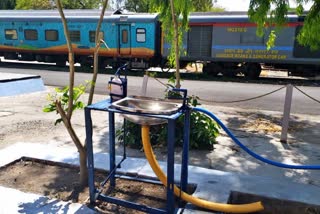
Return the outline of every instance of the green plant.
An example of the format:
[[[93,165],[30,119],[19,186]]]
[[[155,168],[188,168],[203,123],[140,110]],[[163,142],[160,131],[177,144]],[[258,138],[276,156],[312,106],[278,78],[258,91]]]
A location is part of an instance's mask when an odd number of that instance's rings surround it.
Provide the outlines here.
[[[213,149],[212,144],[216,143],[216,139],[219,135],[219,127],[217,123],[207,116],[199,112],[192,112],[191,115],[190,139],[190,147],[196,149]]]
[[[123,124],[120,128],[116,130],[116,136],[118,140],[119,141],[123,143],[125,140],[125,144],[131,148],[140,149],[142,148],[141,139],[141,126],[139,125],[126,120],[125,123],[126,125]],[[150,141],[152,145],[156,145],[163,144],[158,142],[159,138],[160,139],[161,134],[161,130],[163,127],[162,125],[158,125],[156,126],[151,126],[150,129],[151,134],[150,137]]]
[[[55,93],[47,95],[47,99],[50,103],[48,105],[44,106],[43,111],[46,112],[51,112],[56,111],[58,114],[57,107],[57,102],[60,102],[61,104],[62,109],[66,112],[68,112],[69,101],[71,100],[69,94],[69,87],[67,86],[63,88],[55,88]],[[87,82],[86,85],[81,84],[73,88],[72,111],[76,110],[77,109],[83,109],[85,105],[84,104],[83,102],[78,99],[85,93],[85,92],[90,82]],[[60,118],[55,121],[55,125],[56,125],[61,122],[62,122],[62,118]]]
[[[116,130],[116,138],[121,142],[125,142],[126,144],[127,145],[132,148],[139,149],[141,148],[141,135],[140,126],[131,122],[126,120],[124,123],[126,123],[126,125],[123,124],[120,128]]]
[[[216,138],[219,134],[219,125],[209,117],[199,112],[191,111],[190,118],[190,143],[189,145],[191,149],[213,149],[212,145],[216,142]],[[184,120],[184,116],[181,116],[176,123],[176,140],[175,142],[176,146],[183,146]],[[201,105],[198,100],[200,98],[196,96],[188,96],[188,102],[191,106],[195,107]],[[167,125],[165,124],[163,128],[159,137],[159,142],[166,142],[167,130]],[[179,94],[175,93],[174,96],[179,96]]]

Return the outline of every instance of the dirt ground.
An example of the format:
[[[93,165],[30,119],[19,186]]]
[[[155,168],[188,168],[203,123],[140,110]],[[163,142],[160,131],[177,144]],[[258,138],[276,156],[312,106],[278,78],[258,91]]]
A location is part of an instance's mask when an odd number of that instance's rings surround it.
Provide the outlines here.
[[[18,161],[8,166],[2,167],[0,169],[0,185],[3,186],[17,189],[26,192],[36,193],[47,196],[50,198],[59,199],[65,201],[71,201],[89,205],[89,188],[81,188],[78,183],[79,175],[79,169],[76,167],[69,166],[46,161],[41,161],[33,159],[27,159]],[[166,206],[166,188],[162,185],[119,178],[116,181],[117,184],[115,189],[110,189],[108,183],[102,188],[102,192],[106,195],[125,200],[126,200],[155,208],[160,208],[164,209]],[[104,213],[121,213],[126,214],[130,213],[135,214],[144,213],[142,212],[108,203],[98,201],[93,208],[99,212]],[[98,188],[100,183],[106,178],[106,172],[100,171],[95,174],[96,185]]]

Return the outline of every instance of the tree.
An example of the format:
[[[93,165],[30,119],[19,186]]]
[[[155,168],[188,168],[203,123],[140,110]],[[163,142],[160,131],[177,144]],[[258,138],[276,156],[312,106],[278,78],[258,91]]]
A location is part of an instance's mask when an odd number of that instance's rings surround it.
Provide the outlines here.
[[[62,22],[63,26],[69,54],[68,53],[69,67],[69,86],[62,89],[56,89],[59,95],[49,95],[50,104],[44,107],[44,112],[51,112],[55,111],[59,114],[61,118],[56,121],[56,123],[63,122],[79,153],[80,173],[80,185],[84,186],[88,184],[88,175],[86,147],[86,142],[82,143],[78,136],[73,127],[72,120],[72,114],[75,109],[83,108],[84,106],[82,102],[78,101],[79,97],[85,92],[86,87],[82,86],[74,87],[75,70],[74,63],[74,52],[73,50],[67,23],[67,21],[64,14],[61,0],[55,0]],[[97,61],[99,48],[100,44],[100,39],[99,34],[101,25],[108,2],[108,0],[105,0],[103,4],[99,21],[97,25],[96,32],[96,46],[94,50],[95,63],[94,68],[95,69],[91,86],[88,103],[91,104],[94,91],[96,75],[98,66],[96,65]]]
[[[137,12],[151,12],[151,5],[150,0],[127,0],[125,3],[125,8],[130,11]]]
[[[212,11],[211,10],[213,6],[212,0],[192,0],[192,4],[194,9],[194,11],[204,12],[208,11]]]
[[[125,0],[111,0],[110,3],[110,5],[109,5],[111,9],[116,10],[122,7],[123,5],[124,7]]]
[[[218,7],[214,6],[210,9],[210,12],[224,12],[225,10],[226,9],[222,7]]]
[[[95,9],[99,8],[99,7],[103,1],[104,0],[62,0],[62,4],[65,9]]]
[[[54,0],[16,0],[17,2],[15,9],[52,9],[56,8],[56,6],[53,1]],[[99,8],[102,2],[102,0],[62,0],[62,6],[66,9],[90,9]],[[9,0],[4,0],[7,1],[11,1]]]
[[[15,9],[21,10],[36,9],[53,9],[54,7],[54,6],[51,1],[47,0],[17,0]]]
[[[125,4],[125,8],[129,10],[129,11],[140,12],[152,12],[151,1],[149,0],[126,0]],[[212,0],[191,0],[194,11],[201,12],[214,11],[212,12],[220,11],[224,11],[224,8],[214,7],[213,6]]]
[[[188,14],[193,10],[192,4],[192,0],[152,0],[152,6],[160,15],[160,19],[162,22],[162,28],[165,32],[166,38],[167,41],[171,42],[170,54],[169,59],[171,63],[175,65],[176,69],[175,77],[176,81],[175,87],[179,88],[181,87],[180,80],[180,65],[179,60],[181,51],[180,49],[182,42],[182,38],[184,33],[188,27]]]
[[[248,14],[251,20],[257,23],[258,27],[257,30],[257,34],[261,36],[264,34],[264,26],[276,26],[275,30],[272,30],[269,36],[268,47],[272,47],[276,38],[276,34],[287,22],[287,18],[286,18],[290,8],[289,1],[281,0],[250,0]],[[313,50],[320,49],[320,24],[320,1],[316,0],[296,0],[297,5],[295,8],[297,15],[301,15],[305,16],[304,23],[302,28],[299,33],[297,37],[298,41],[301,45],[308,46]],[[312,5],[309,11],[304,11],[304,6],[307,2],[312,3]]]
[[[1,0],[0,3],[0,9],[2,10],[6,9],[9,10],[14,9],[16,4],[16,0]]]

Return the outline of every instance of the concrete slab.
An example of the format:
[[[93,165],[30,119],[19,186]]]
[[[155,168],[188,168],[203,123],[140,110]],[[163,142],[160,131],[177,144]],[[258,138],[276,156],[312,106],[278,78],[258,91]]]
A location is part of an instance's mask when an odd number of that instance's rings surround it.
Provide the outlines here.
[[[0,213],[52,213],[63,214],[90,214],[95,212],[87,207],[81,204],[75,203],[65,202],[53,199],[39,195],[30,193],[25,193],[18,190],[2,187],[0,185],[0,191],[3,197],[1,197]]]
[[[28,93],[40,91],[44,91],[45,87],[43,82],[40,76],[36,75],[18,74],[1,73],[0,82],[0,96],[11,96]]]

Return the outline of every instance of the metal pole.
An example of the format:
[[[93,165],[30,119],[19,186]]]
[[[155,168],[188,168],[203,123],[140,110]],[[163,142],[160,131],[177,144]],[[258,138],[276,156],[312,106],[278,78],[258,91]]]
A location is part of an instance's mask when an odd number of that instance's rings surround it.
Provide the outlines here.
[[[170,119],[168,122],[168,130],[167,143],[168,141],[167,150],[167,176],[167,212],[170,213],[174,213],[174,154],[175,134],[175,120]]]
[[[85,114],[85,120],[86,138],[87,154],[88,174],[88,183],[89,189],[90,203],[94,203],[95,201],[95,195],[94,176],[94,159],[93,155],[92,136],[92,126],[91,109],[90,109],[86,107],[84,110]]]
[[[115,127],[114,118],[114,114],[113,112],[109,112],[109,156],[110,154],[109,158],[110,162],[109,173],[112,173],[112,175],[110,177],[110,186],[115,187],[115,170],[113,173],[113,170],[116,166],[115,165]]]
[[[123,157],[125,160],[127,156],[126,155],[126,148],[127,144],[126,140],[127,132],[127,121],[125,118],[123,122],[124,123],[123,138]]]
[[[280,142],[285,143],[287,143],[287,136],[289,125],[290,115],[292,99],[293,90],[293,86],[290,84],[288,84],[286,89],[286,93],[284,106],[284,110],[282,122],[282,129]]]
[[[185,192],[187,192],[188,178],[188,167],[189,153],[190,129],[190,112],[191,114],[190,108],[188,108],[185,110],[184,117],[184,127],[183,146],[182,160],[181,182],[181,190]]]

